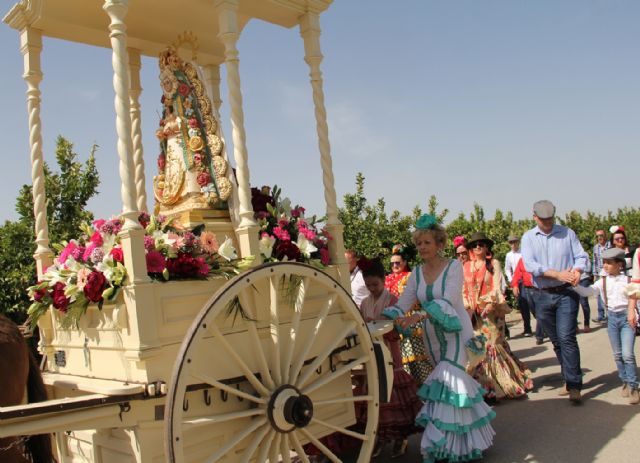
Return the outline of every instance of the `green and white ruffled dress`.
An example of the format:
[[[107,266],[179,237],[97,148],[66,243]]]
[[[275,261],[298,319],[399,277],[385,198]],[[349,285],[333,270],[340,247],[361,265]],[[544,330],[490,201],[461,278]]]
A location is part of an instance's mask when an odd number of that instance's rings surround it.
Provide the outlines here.
[[[464,308],[462,298],[463,270],[460,262],[451,260],[432,285],[425,283],[420,266],[416,267],[409,278],[406,288],[396,305],[386,308],[383,314],[393,319],[398,318],[411,309],[417,299],[428,316],[424,323],[424,341],[435,368],[420,387],[418,394],[425,403],[415,421],[425,428],[421,442],[421,451],[425,463],[445,458],[451,462],[466,461],[481,458],[482,452],[491,446],[495,433],[490,423],[496,414],[482,399],[486,391],[465,371],[468,358],[467,349],[474,349],[472,324]]]

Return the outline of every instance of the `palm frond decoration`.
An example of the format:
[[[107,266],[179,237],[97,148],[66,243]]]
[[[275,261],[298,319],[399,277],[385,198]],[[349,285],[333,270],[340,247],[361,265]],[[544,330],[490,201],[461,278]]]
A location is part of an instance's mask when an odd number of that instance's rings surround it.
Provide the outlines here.
[[[234,324],[238,316],[240,316],[242,320],[247,321],[256,322],[257,320],[251,318],[243,307],[238,296],[236,296],[228,303],[226,309],[225,314],[226,318],[233,316],[232,324]]]

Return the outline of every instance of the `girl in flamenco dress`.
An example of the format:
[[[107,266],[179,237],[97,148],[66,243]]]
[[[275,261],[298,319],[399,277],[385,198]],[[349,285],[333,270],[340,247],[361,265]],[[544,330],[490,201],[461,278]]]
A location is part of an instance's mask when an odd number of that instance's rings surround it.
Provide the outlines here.
[[[421,452],[425,463],[437,460],[466,461],[482,458],[482,452],[491,446],[495,434],[490,422],[496,414],[483,400],[485,390],[465,372],[469,357],[467,352],[478,351],[470,320],[465,310],[462,300],[463,271],[460,262],[445,258],[442,254],[447,241],[445,229],[434,216],[425,214],[418,219],[413,237],[423,263],[414,269],[398,302],[383,311],[384,315],[394,320],[398,329],[402,330],[418,321],[423,323],[425,336],[424,341],[435,368],[419,389],[418,395],[424,402],[415,423],[424,427],[421,443]],[[421,312],[404,318],[417,300],[421,306]]]
[[[380,404],[379,419],[377,433],[377,445],[372,456],[375,457],[381,454],[386,443],[393,442],[391,458],[398,458],[405,454],[408,443],[408,436],[421,430],[413,422],[423,404],[417,395],[417,387],[414,380],[403,368],[399,334],[393,330],[384,336],[384,340],[391,353],[393,361],[393,385],[389,402]],[[385,288],[385,279],[383,263],[378,259],[369,260],[365,258],[359,260],[358,266],[362,270],[365,284],[371,294],[362,301],[360,309],[366,322],[371,322],[377,320],[387,320],[382,315],[383,309],[397,302],[397,297]],[[356,414],[359,426],[365,427],[367,422],[366,405],[358,402],[356,406]]]

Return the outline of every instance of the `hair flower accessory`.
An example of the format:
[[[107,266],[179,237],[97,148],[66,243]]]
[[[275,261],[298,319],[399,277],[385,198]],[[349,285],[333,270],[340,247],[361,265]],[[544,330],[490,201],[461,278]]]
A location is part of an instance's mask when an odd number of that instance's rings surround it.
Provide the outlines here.
[[[403,245],[401,244],[395,244],[392,248],[392,254],[403,254],[405,251],[405,249]]]
[[[614,225],[610,227],[609,231],[611,234],[615,234],[616,232],[620,231],[624,232],[625,230],[623,226]]]
[[[459,246],[467,244],[466,243],[466,239],[464,236],[460,235],[459,235],[455,237],[454,236],[453,243],[455,248],[459,247]]]
[[[416,220],[415,228],[419,230],[429,230],[438,224],[438,220],[434,215],[428,214],[423,214]]]

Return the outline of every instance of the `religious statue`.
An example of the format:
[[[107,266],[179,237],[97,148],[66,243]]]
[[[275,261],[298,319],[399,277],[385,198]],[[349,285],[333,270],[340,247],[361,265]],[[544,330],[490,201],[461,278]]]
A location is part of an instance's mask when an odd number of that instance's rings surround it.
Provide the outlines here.
[[[194,64],[184,61],[178,56],[175,48],[171,46],[160,54],[160,82],[163,93],[162,99],[163,109],[159,128],[156,133],[160,143],[160,154],[158,158],[159,174],[154,177],[154,193],[159,209],[159,213],[168,214],[194,209],[225,209],[233,187],[226,175],[228,165],[222,154],[222,141],[217,134],[218,122],[212,112],[212,106]]]

